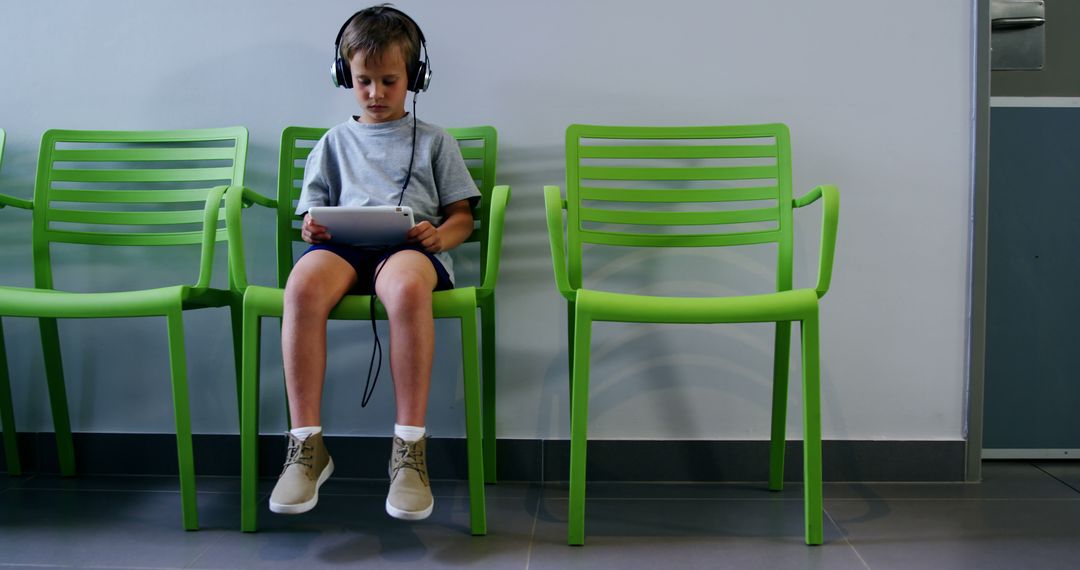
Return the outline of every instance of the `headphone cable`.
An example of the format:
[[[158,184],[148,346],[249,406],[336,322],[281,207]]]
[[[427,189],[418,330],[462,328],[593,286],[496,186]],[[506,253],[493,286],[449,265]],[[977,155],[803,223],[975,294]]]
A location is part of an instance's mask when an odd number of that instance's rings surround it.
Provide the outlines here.
[[[371,283],[371,293],[369,299],[369,311],[372,331],[374,339],[371,358],[369,362],[369,368],[362,396],[361,407],[365,408],[372,396],[381,371],[382,353],[382,348],[376,325],[376,304],[377,298],[376,287],[377,279],[390,255],[393,246],[387,246],[377,262]],[[398,207],[401,207],[405,193],[411,179],[411,173],[415,158],[417,122],[416,113],[416,101],[418,92],[414,92],[413,99],[413,112],[412,147],[407,175],[399,197]],[[371,374],[374,367],[374,376]]]

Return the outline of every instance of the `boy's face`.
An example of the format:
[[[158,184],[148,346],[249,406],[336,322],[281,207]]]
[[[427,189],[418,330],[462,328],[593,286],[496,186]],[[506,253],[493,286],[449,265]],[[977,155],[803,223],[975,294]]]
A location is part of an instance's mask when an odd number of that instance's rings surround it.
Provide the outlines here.
[[[350,60],[350,65],[353,76],[353,91],[362,109],[360,121],[364,123],[383,123],[403,118],[405,114],[405,103],[408,82],[406,65],[400,47],[382,50],[381,57],[365,59],[363,52],[356,52]]]

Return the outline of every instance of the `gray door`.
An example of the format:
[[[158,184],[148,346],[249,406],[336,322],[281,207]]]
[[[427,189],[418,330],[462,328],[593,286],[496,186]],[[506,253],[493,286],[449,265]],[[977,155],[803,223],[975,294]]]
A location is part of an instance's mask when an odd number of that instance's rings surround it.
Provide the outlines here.
[[[1070,457],[1080,452],[1080,333],[1076,332],[1080,309],[1080,100],[1033,98],[992,99],[990,134],[990,183],[987,285],[987,343],[984,422],[984,457]]]
[[[1033,70],[992,71],[991,76],[988,233],[987,254],[986,343],[983,431],[983,458],[1036,458],[1080,456],[1080,334],[1076,330],[1080,315],[1080,34],[1080,2],[1073,0],[1045,0],[1044,62]],[[1026,33],[1010,25],[1004,31],[1014,35]],[[1009,49],[1006,43],[991,41],[996,49]]]

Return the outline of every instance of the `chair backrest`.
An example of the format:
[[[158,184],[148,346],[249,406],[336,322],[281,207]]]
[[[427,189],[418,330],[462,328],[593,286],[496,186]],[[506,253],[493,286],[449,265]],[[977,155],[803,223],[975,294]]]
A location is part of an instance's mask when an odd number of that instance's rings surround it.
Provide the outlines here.
[[[33,238],[35,283],[38,288],[52,288],[52,272],[49,246],[53,243],[122,246],[144,246],[204,244],[199,283],[208,282],[212,247],[204,243],[204,213],[208,197],[220,193],[223,185],[242,185],[247,151],[247,130],[241,126],[231,128],[164,131],[98,131],[48,130],[42,136],[34,196]],[[226,233],[223,224],[225,212],[223,207],[219,213],[213,241],[225,241]]]
[[[782,124],[761,125],[706,127],[639,127],[570,125],[566,134],[568,276],[572,287],[582,287],[582,244],[646,247],[707,247],[778,243],[777,290],[791,289],[792,237],[791,165],[788,128]]]
[[[299,228],[302,218],[294,213],[300,194],[307,157],[314,145],[328,129],[296,126],[283,129],[280,148],[277,203],[277,254],[278,286],[284,288],[294,261],[293,242],[302,242]],[[496,130],[489,126],[446,129],[458,142],[462,155],[482,197],[479,203],[473,210],[475,229],[466,241],[480,243],[481,279],[486,275],[487,244],[491,193],[495,184],[497,140]]]

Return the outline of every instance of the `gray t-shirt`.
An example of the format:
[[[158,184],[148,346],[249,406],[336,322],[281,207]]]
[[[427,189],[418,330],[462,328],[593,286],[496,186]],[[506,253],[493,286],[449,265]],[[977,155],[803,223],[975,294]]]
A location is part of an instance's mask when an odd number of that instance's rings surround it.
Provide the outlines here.
[[[409,167],[413,133],[413,119],[409,114],[393,122],[373,124],[360,123],[354,117],[330,129],[315,145],[307,160],[304,179],[296,213],[302,215],[314,206],[356,206],[397,205]],[[417,120],[415,151],[412,173],[402,204],[412,208],[415,222],[427,221],[438,227],[443,221],[442,207],[459,200],[480,198],[480,194],[465,164],[456,141],[451,135],[439,127]],[[452,259],[446,251],[435,254],[454,280]]]

